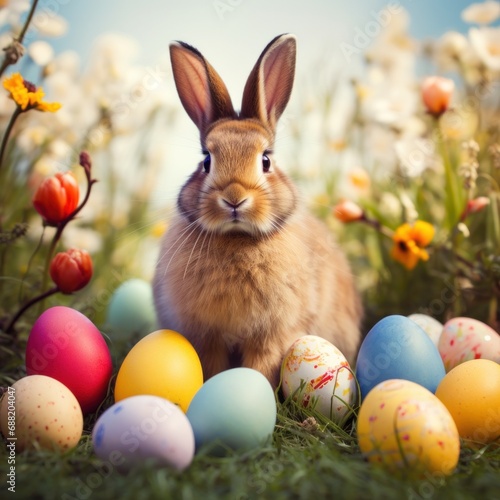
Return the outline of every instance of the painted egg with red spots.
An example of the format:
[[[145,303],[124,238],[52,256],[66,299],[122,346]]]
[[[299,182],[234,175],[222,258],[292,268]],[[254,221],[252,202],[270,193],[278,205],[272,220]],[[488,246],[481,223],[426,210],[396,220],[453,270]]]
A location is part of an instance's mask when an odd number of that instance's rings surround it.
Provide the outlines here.
[[[81,408],[74,394],[64,385],[56,379],[43,375],[31,375],[20,379],[13,384],[3,396],[0,406],[0,425],[2,433],[8,443],[15,443],[16,453],[24,450],[41,448],[60,452],[64,452],[76,447],[82,435],[83,429],[83,416]]]
[[[446,372],[448,372],[456,366],[464,362],[476,359],[486,359],[500,363],[500,335],[490,327],[484,323],[473,318],[461,317],[457,317],[446,322],[439,340],[438,347],[440,353],[443,360]]]
[[[421,476],[427,473],[445,475],[452,473],[457,465],[460,452],[460,439],[456,424],[446,406],[431,392],[419,384],[404,379],[390,379],[375,386],[364,399],[358,415],[357,426],[358,444],[363,454],[370,462],[377,463],[392,472],[405,471],[406,474]]]
[[[283,393],[286,398],[291,397],[307,408],[312,408],[341,425],[352,415],[352,407],[357,404],[357,387],[353,373],[348,362],[342,352],[335,346],[323,338],[312,335],[306,335],[298,339],[290,346],[283,359],[281,376]]]

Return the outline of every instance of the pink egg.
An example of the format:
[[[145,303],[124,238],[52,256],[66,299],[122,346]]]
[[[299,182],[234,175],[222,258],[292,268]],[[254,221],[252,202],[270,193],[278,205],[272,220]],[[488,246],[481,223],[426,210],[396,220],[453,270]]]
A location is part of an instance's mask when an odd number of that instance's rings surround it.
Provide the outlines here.
[[[83,414],[93,412],[106,396],[109,381],[112,374],[112,362],[110,353],[106,343],[100,332],[92,322],[81,313],[71,308],[62,306],[56,306],[45,311],[33,325],[26,347],[26,367],[28,375],[36,374],[49,376],[61,382],[74,394],[80,404]]]
[[[464,317],[457,317],[450,320],[445,324],[438,344],[438,348],[444,363],[447,372],[456,366],[466,361],[477,359],[487,359],[500,363],[500,335],[490,327],[484,323],[475,319]]]

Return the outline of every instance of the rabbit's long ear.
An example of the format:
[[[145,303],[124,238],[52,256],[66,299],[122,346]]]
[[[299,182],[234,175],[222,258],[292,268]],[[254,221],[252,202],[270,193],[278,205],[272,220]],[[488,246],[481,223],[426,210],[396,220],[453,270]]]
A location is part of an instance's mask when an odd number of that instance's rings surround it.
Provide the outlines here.
[[[287,105],[292,89],[295,71],[296,51],[296,39],[294,35],[284,34],[273,39],[263,51],[249,76],[245,86],[242,103],[241,116],[245,118],[257,118],[273,128]]]
[[[208,125],[221,118],[232,117],[236,116],[228,91],[224,83],[213,67],[209,64],[198,50],[183,42],[175,42],[170,45],[170,54],[175,84],[181,101],[186,111],[201,132],[202,138]]]

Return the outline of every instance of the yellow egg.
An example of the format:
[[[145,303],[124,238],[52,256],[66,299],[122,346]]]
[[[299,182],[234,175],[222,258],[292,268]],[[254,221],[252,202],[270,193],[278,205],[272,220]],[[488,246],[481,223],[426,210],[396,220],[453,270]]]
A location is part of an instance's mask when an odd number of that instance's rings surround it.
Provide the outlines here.
[[[359,412],[357,425],[358,443],[363,454],[372,462],[379,463],[392,472],[404,470],[412,475],[420,475],[425,473],[450,474],[455,468],[458,462],[460,449],[460,442],[457,428],[449,412],[439,399],[422,386],[410,381],[397,379],[391,379],[380,383],[369,392],[363,402]]]
[[[436,395],[448,409],[454,419],[461,437],[477,443],[489,443],[500,437],[500,365],[493,361],[485,359],[476,359],[459,364],[446,374],[436,389]]]
[[[118,372],[115,388],[115,402],[136,395],[154,395],[162,397],[180,406],[182,410],[186,412],[190,402],[203,383],[203,374],[200,360],[193,346],[183,335],[171,330],[158,330],[141,339],[130,351],[125,358]]]
[[[0,418],[1,430],[7,442],[7,448],[11,454],[26,449],[40,447],[45,449],[65,451],[75,447],[78,443],[83,431],[83,415],[77,399],[67,387],[57,380],[43,375],[30,375],[19,380],[12,385],[3,396],[0,407]]]

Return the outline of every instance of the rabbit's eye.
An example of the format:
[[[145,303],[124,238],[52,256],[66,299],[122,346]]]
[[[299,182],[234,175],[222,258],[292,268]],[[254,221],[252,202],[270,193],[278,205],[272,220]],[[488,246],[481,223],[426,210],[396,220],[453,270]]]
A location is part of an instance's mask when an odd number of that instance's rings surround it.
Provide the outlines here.
[[[210,153],[205,153],[206,155],[203,162],[203,166],[205,173],[210,173],[211,159]]]
[[[271,160],[269,158],[265,153],[262,157],[262,160],[263,172],[266,173],[270,171],[271,164]]]

